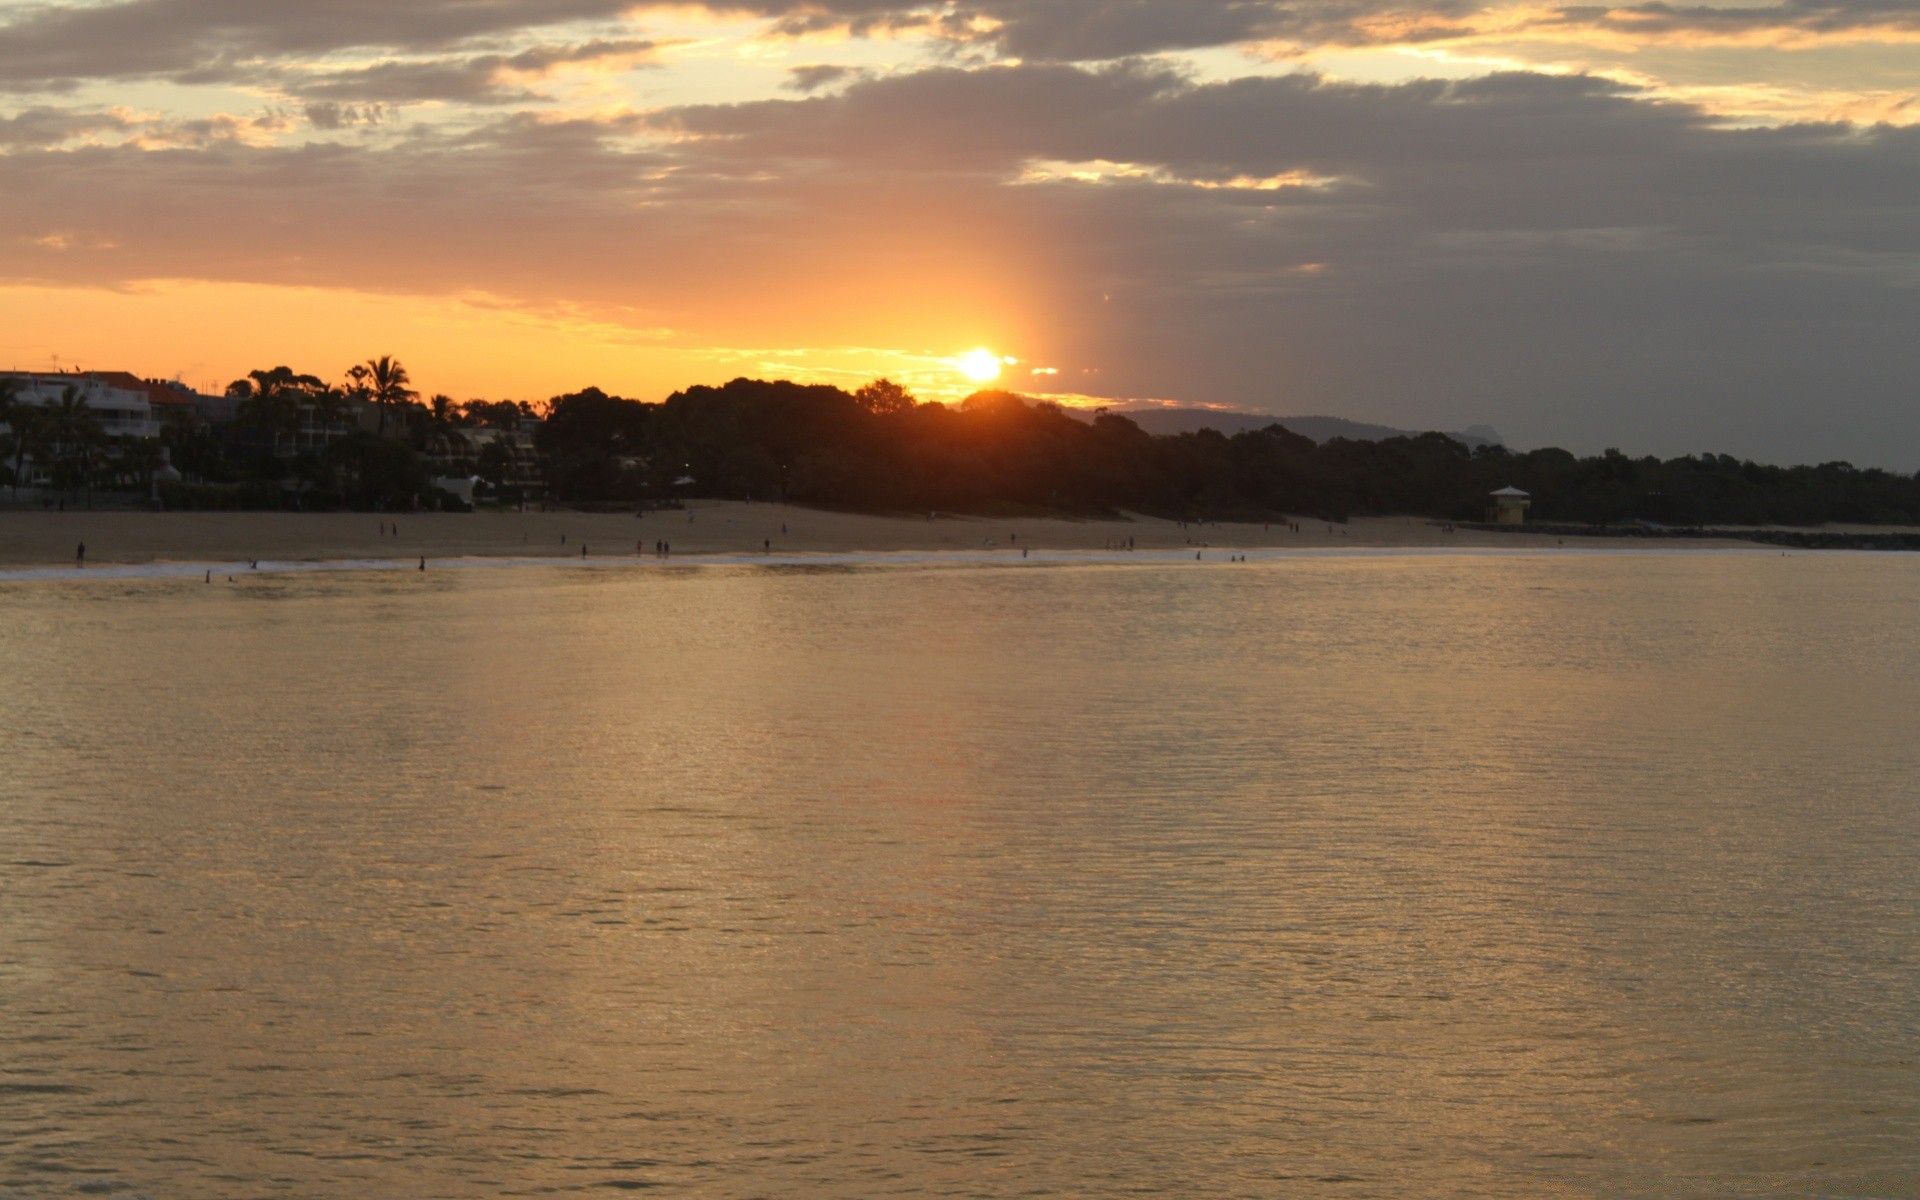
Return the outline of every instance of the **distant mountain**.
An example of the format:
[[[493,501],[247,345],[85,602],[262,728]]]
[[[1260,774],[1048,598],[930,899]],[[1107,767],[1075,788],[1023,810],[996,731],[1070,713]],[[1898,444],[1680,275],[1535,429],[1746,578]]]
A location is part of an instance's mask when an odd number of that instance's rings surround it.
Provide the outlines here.
[[[1405,436],[1418,436],[1420,432],[1326,416],[1279,417],[1263,414],[1188,408],[1113,409],[1132,420],[1147,432],[1158,435],[1189,433],[1208,428],[1230,435],[1278,424],[1295,433],[1321,443],[1336,438],[1373,441]],[[1448,435],[1470,447],[1504,443],[1498,432],[1486,425],[1477,425]]]

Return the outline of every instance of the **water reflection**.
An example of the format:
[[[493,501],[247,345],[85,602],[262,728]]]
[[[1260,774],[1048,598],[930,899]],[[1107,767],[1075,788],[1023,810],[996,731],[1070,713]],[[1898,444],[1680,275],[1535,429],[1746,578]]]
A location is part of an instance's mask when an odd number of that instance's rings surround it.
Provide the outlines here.
[[[1914,566],[1904,559],[1702,556],[1353,559],[1234,567],[457,572],[0,587],[0,1187],[35,1196],[112,1182],[156,1196],[516,1195],[630,1184],[700,1195],[1540,1195],[1895,1195],[1913,1175],[1916,886]]]

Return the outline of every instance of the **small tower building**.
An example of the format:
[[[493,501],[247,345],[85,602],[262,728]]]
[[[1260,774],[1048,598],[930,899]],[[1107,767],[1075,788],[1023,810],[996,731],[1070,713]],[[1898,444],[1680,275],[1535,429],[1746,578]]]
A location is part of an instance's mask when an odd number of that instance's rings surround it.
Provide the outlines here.
[[[1489,516],[1491,522],[1504,525],[1525,525],[1531,501],[1530,494],[1517,488],[1509,486],[1491,493],[1492,504]]]

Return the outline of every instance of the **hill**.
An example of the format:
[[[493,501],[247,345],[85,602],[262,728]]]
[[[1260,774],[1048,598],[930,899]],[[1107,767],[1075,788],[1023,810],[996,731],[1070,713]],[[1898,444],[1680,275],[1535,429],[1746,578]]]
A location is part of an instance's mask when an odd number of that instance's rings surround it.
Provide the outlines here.
[[[1414,431],[1326,416],[1278,417],[1265,414],[1190,408],[1159,408],[1151,409],[1114,409],[1149,433],[1160,436],[1181,434],[1211,428],[1228,435],[1259,430],[1277,423],[1290,431],[1322,444],[1337,437],[1358,441],[1383,441],[1397,437],[1415,437],[1424,431]],[[1498,433],[1488,426],[1474,426],[1465,431],[1446,433],[1469,448],[1505,444]]]

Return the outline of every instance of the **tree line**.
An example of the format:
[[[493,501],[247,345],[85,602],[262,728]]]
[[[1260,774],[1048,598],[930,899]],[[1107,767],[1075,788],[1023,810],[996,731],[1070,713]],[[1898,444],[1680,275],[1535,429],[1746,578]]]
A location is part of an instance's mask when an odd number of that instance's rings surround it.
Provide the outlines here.
[[[395,508],[435,502],[430,481],[435,472],[477,474],[498,500],[545,499],[576,505],[638,505],[695,496],[765,499],[874,511],[1115,513],[1252,520],[1291,514],[1338,520],[1365,514],[1409,514],[1458,521],[1483,519],[1492,490],[1515,485],[1533,494],[1533,520],[1574,523],[1652,522],[1669,525],[1871,523],[1920,525],[1920,478],[1841,462],[1780,468],[1713,453],[1666,459],[1466,445],[1442,434],[1318,443],[1278,425],[1228,436],[1213,430],[1157,437],[1117,412],[1078,413],[1003,391],[981,391],[957,405],[926,403],[884,378],[851,392],[837,387],[739,379],[719,387],[695,386],[652,404],[588,389],[546,402],[421,400],[403,364],[384,355],[351,367],[338,385],[282,367],[253,371],[227,388],[236,416],[225,428],[170,414],[160,442],[195,485],[175,488],[171,502],[193,506]],[[0,419],[12,430],[0,444],[0,471],[17,481],[25,455],[50,465],[58,486],[89,485],[105,471],[120,481],[151,473],[160,461],[158,447],[123,445],[113,457],[77,392],[39,409],[18,403],[0,382]],[[532,434],[542,481],[532,496],[509,488],[505,446],[451,435],[473,427]]]
[[[1492,490],[1513,485],[1533,494],[1533,519],[1579,523],[1747,524],[1920,523],[1920,478],[1842,463],[1780,468],[1713,454],[1666,459],[1627,456],[1616,450],[1583,458],[1555,447],[1519,453],[1497,445],[1471,448],[1441,433],[1373,441],[1333,439],[1321,444],[1276,425],[1230,436],[1211,430],[1168,436],[1150,435],[1125,416],[1100,409],[1089,416],[999,390],[976,393],[957,406],[923,403],[885,379],[851,393],[837,387],[739,379],[720,387],[693,387],[652,405],[591,390],[555,398],[537,436],[555,495],[572,502],[640,501],[681,488],[702,495],[768,498],[872,510],[981,512],[1019,510],[1098,514],[1127,510],[1167,516],[1256,519],[1294,513],[1335,520],[1365,514],[1411,514],[1458,521],[1483,520]]]

